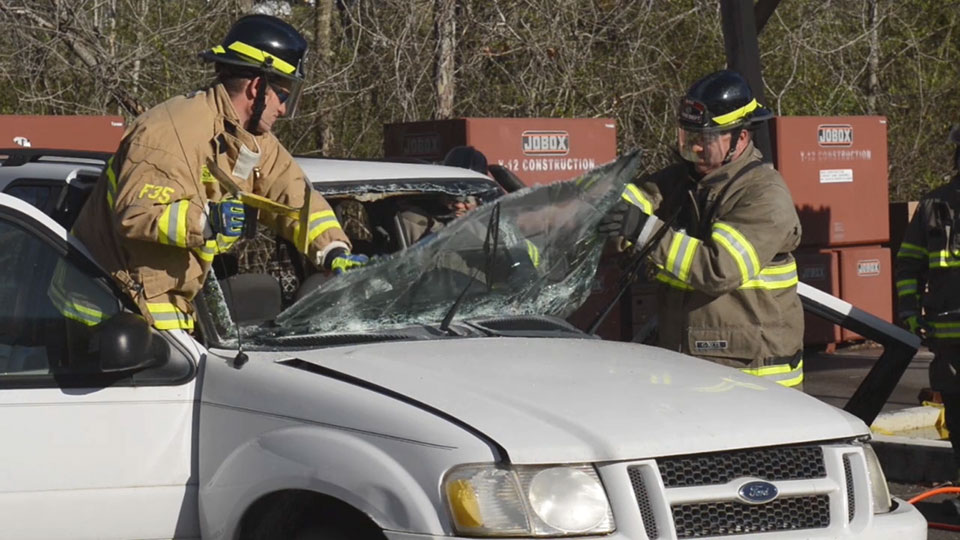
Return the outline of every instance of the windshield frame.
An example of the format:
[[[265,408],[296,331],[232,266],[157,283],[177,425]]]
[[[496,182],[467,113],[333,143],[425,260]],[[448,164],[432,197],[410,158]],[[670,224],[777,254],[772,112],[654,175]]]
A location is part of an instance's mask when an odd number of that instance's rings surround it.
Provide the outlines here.
[[[525,308],[508,310],[504,312],[490,312],[485,305],[483,310],[467,311],[446,329],[442,328],[441,319],[431,320],[416,316],[417,311],[411,311],[411,321],[398,320],[398,324],[387,323],[377,326],[376,320],[388,320],[376,317],[369,319],[362,306],[366,295],[354,296],[352,302],[360,301],[357,321],[362,321],[358,327],[351,326],[352,321],[345,324],[334,323],[325,331],[315,331],[298,326],[298,317],[302,317],[305,308],[309,317],[312,305],[301,306],[299,310],[290,311],[294,306],[285,307],[276,320],[256,325],[236,326],[225,311],[227,303],[224,298],[233,292],[221,289],[219,284],[213,279],[219,300],[209,293],[207,284],[197,298],[198,320],[205,340],[222,348],[237,348],[237,330],[241,332],[244,348],[270,350],[308,347],[312,348],[340,344],[392,340],[438,339],[446,337],[472,337],[492,334],[481,327],[470,323],[477,319],[489,319],[495,315],[506,321],[528,319],[533,316],[556,320],[563,323],[564,311],[554,311],[555,301],[543,311],[535,311],[543,308],[543,303],[527,312]],[[636,159],[630,159],[628,165],[621,165],[620,161],[594,170],[599,172],[586,174],[581,180],[557,183],[551,186],[566,185],[558,192],[541,192],[545,197],[536,196],[520,201],[512,195],[523,196],[538,188],[530,188],[511,195],[510,199],[515,200],[514,210],[521,211],[515,216],[526,216],[532,209],[534,215],[542,213],[537,209],[546,209],[548,214],[564,213],[568,209],[563,205],[576,204],[581,208],[590,207],[589,220],[597,219],[605,210],[594,206],[602,200],[607,206],[618,200],[622,185],[616,187],[612,182],[626,183],[626,178],[636,173]],[[334,183],[327,181],[313,183],[328,197],[351,197],[363,200],[362,196],[371,193],[387,197],[395,195],[426,195],[440,193],[461,193],[465,184],[473,193],[503,193],[495,182],[481,178],[464,178],[448,179],[426,178],[422,179],[379,179],[370,181],[354,180]],[[548,219],[545,223],[554,230],[583,222],[582,210],[580,214],[563,214],[567,217],[542,218],[538,217],[534,219]],[[444,238],[445,230],[440,233],[444,241],[437,240],[435,245],[442,246],[428,249],[438,253],[447,253],[446,241],[460,238],[466,231],[462,228],[451,228]],[[551,335],[555,332],[570,334],[570,329],[557,327],[544,331],[527,329],[511,330],[513,336],[529,332]],[[358,281],[349,279],[340,287],[334,287],[333,292],[358,290],[362,291],[368,288],[365,284],[361,289],[352,289],[369,277],[365,275]],[[553,250],[560,244],[561,253],[565,253],[572,245],[565,236],[563,242],[551,241]],[[336,296],[325,298],[334,300],[316,313],[326,312],[333,306],[341,306]],[[404,259],[417,267],[418,261],[424,262],[412,253],[410,259]],[[404,281],[395,282],[393,273],[384,274],[390,283],[398,283],[402,288]],[[593,231],[594,225],[578,225],[580,231]],[[499,207],[498,203],[494,205],[483,205],[476,210],[482,214],[484,208]],[[594,251],[596,244],[595,240],[586,240],[587,244],[594,247],[587,248]],[[297,346],[298,336],[302,336],[300,340],[310,345]],[[585,300],[586,296],[571,296],[570,299]],[[583,270],[577,270],[578,280],[582,280]],[[362,320],[374,323],[367,327],[363,327]],[[267,342],[259,345],[254,344],[260,338]],[[486,215],[476,216],[482,219],[486,228]],[[591,268],[589,263],[585,266],[578,262],[579,268]],[[394,317],[396,313],[403,314],[403,303],[400,311],[392,311]],[[218,317],[214,318],[211,309],[217,310]],[[623,172],[632,167],[632,171],[628,176]],[[574,251],[581,254],[582,248],[577,246]],[[376,304],[370,304],[370,310],[376,310]],[[578,330],[573,328],[573,334],[583,334]],[[522,206],[529,203],[538,205],[531,207]],[[594,264],[590,277],[597,270]],[[558,202],[561,206],[555,207],[552,201]],[[330,321],[338,321],[338,316],[333,319],[324,319]],[[589,232],[587,238],[595,238]],[[599,260],[599,250],[595,258]],[[561,295],[560,300],[568,297]],[[605,181],[597,182],[601,177]],[[429,304],[431,310],[435,304]],[[584,195],[589,190],[589,197]],[[347,278],[354,276],[348,273]],[[565,287],[570,284],[564,281]],[[582,291],[574,294],[582,295]]]

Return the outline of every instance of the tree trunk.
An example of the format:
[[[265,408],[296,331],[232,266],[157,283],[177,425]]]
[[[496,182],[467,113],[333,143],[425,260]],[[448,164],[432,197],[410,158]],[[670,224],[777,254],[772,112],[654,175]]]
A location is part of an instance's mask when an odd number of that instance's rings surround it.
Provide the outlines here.
[[[334,0],[316,0],[314,4],[314,39],[317,51],[316,56],[316,65],[311,70],[314,74],[315,79],[323,80],[331,72],[333,55],[331,39],[331,25]],[[318,113],[314,121],[315,146],[325,157],[334,154],[334,136],[332,127],[334,122],[333,105],[329,92],[324,91],[324,85],[321,84],[316,93],[316,97]]]
[[[877,100],[879,92],[879,82],[878,78],[879,66],[879,31],[878,27],[879,23],[877,0],[868,0],[868,20],[869,42],[869,50],[867,72],[868,79],[867,98],[867,114],[872,115],[876,114],[877,110]]]
[[[454,113],[455,79],[454,81],[456,42],[456,22],[455,18],[456,0],[435,0],[436,63],[435,74],[435,84],[437,99],[437,107],[436,118],[444,119],[453,117]]]

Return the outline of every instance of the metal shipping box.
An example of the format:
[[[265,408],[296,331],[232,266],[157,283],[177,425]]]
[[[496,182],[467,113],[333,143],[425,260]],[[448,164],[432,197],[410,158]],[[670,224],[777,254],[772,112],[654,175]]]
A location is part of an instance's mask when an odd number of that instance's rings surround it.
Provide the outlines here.
[[[597,166],[615,159],[617,154],[616,125],[612,119],[508,118],[463,118],[457,119],[387,124],[384,128],[384,157],[389,158],[411,158],[434,162],[441,161],[452,147],[462,145],[473,146],[485,154],[489,164],[499,164],[510,170],[526,185],[542,184],[574,178]]]
[[[841,297],[840,283],[839,258],[837,251],[832,250],[800,249],[793,253],[797,261],[800,281],[834,296]],[[804,335],[804,344],[808,346],[815,345],[828,345],[840,342],[841,338],[841,331],[840,327],[820,318],[805,312],[804,317],[805,330]]]
[[[774,162],[789,187],[803,226],[802,246],[825,247],[885,243],[889,236],[886,117],[876,116],[816,117],[786,117],[775,117],[772,130]]]
[[[124,131],[124,122],[121,116],[34,116],[0,115],[0,148],[26,147],[55,149],[112,152],[116,151]]]
[[[593,281],[591,294],[579,308],[566,319],[580,330],[586,330],[609,303],[615,298],[619,288],[621,271],[615,261],[606,260],[601,262]],[[625,294],[622,298],[613,308],[596,331],[597,335],[606,340],[628,341],[632,336],[632,325],[629,320],[631,314],[624,311],[630,309],[630,294]]]
[[[890,248],[877,246],[865,246],[861,247],[849,247],[838,249],[840,267],[840,284],[841,298],[854,306],[892,323],[893,307],[893,298],[890,292],[892,287],[893,273]],[[840,336],[843,341],[862,339],[862,336],[844,328]]]

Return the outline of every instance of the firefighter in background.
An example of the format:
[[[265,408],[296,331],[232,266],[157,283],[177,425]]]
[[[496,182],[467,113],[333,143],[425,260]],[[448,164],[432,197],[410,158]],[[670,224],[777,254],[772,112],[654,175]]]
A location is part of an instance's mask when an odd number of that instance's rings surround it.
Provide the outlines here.
[[[948,183],[930,192],[922,198],[908,226],[896,257],[896,285],[898,297],[898,318],[904,326],[924,339],[935,356],[929,367],[930,388],[940,392],[956,465],[960,479],[960,277],[960,171],[960,127],[954,127],[948,139],[954,146],[954,175]]]
[[[400,227],[407,243],[411,245],[423,239],[434,235],[449,222],[464,215],[478,206],[477,197],[470,195],[455,195],[445,194],[440,198],[444,213],[438,215],[430,212],[415,204],[404,204],[397,214]],[[484,174],[488,173],[486,156],[478,150],[471,146],[456,146],[447,153],[442,164],[446,166],[460,167]]]
[[[225,252],[241,236],[247,216],[243,204],[229,193],[211,170],[215,167],[243,190],[295,208],[305,204],[306,175],[270,131],[279,116],[293,117],[304,79],[303,62],[308,43],[292,26],[275,17],[250,14],[233,23],[222,44],[200,54],[204,60],[215,63],[216,81],[212,86],[188,95],[174,97],[144,113],[131,124],[78,218],[73,232],[140,307],[143,314],[157,329],[193,329],[192,300],[199,291],[216,254]],[[309,244],[306,255],[317,267],[339,273],[365,264],[367,258],[349,253],[351,246],[328,203],[316,192],[312,192],[307,237]],[[260,221],[293,243],[300,237],[297,219],[260,212]]]
[[[641,248],[663,227],[668,227],[649,253],[648,267],[654,270],[658,286],[659,345],[739,369],[789,387],[802,388],[803,375],[802,356],[803,312],[796,288],[798,281],[796,264],[791,252],[800,244],[801,228],[790,193],[777,171],[761,161],[761,155],[752,142],[752,129],[773,115],[755,100],[746,81],[736,72],[724,70],[703,77],[690,87],[680,103],[678,141],[682,161],[628,185],[620,202],[600,221],[599,231]]]

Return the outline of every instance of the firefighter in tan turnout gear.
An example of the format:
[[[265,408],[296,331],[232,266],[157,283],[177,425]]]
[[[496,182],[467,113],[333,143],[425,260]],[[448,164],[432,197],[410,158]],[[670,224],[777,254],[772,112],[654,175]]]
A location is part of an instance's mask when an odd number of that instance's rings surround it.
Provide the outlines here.
[[[930,387],[940,392],[944,408],[946,426],[949,431],[955,463],[960,479],[960,128],[953,128],[949,141],[956,145],[954,153],[955,174],[950,182],[932,191],[922,198],[908,226],[896,257],[897,265],[895,278],[898,297],[898,318],[904,326],[925,339],[934,356],[929,369]]]
[[[205,90],[170,99],[139,116],[128,129],[75,224],[73,232],[140,307],[144,316],[158,329],[193,329],[192,300],[200,289],[215,256],[226,251],[240,237],[248,218],[253,219],[226,185],[295,208],[303,207],[308,191],[304,173],[270,131],[278,116],[293,116],[304,76],[302,63],[308,43],[292,26],[272,16],[253,15],[240,18],[229,30],[222,44],[200,54],[216,65],[217,82]],[[306,256],[319,268],[340,272],[366,263],[366,257],[350,254],[350,245],[328,203],[314,190],[309,201],[308,232],[301,236],[299,219],[288,215],[259,211],[260,221],[295,244],[298,237],[307,241]]]
[[[791,387],[803,387],[802,349],[803,312],[796,288],[798,282],[797,267],[791,252],[800,244],[801,228],[790,193],[777,171],[764,163],[752,142],[751,128],[773,116],[757,102],[745,80],[736,72],[725,70],[710,74],[693,84],[682,99],[679,112],[678,146],[684,161],[627,185],[623,198],[601,222],[599,232],[630,241],[637,250],[653,238],[660,237],[649,253],[648,265],[660,283],[658,290],[659,345],[736,368]],[[656,232],[667,226],[662,237]]]

